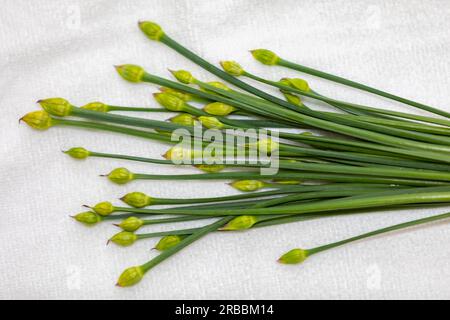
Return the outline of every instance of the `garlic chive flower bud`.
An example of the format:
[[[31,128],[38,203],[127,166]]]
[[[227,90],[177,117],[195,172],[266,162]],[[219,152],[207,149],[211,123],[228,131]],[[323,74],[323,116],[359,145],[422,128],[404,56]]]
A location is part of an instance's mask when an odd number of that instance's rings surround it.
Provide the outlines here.
[[[109,106],[101,102],[92,102],[80,107],[87,110],[88,110],[100,112],[106,113],[109,112]]]
[[[137,235],[131,232],[125,231],[121,231],[123,232],[120,232],[111,237],[108,242],[112,242],[118,245],[123,246],[130,246],[138,239]]]
[[[75,147],[63,152],[67,154],[71,157],[75,159],[85,159],[90,156],[90,152],[84,148],[82,147]]]
[[[145,71],[142,67],[135,65],[130,64],[126,64],[126,65],[115,66],[116,70],[122,78],[128,81],[133,82],[141,82],[143,75],[144,77]]]
[[[194,100],[193,95],[190,94],[185,92],[176,90],[171,88],[163,87],[161,87],[160,90],[161,92],[171,94],[181,99],[185,102]]]
[[[272,181],[275,183],[283,185],[297,185],[301,183],[301,181],[299,180],[287,180],[273,179]]]
[[[219,116],[226,116],[237,110],[235,107],[219,102],[215,102],[208,104],[202,109],[209,114]]]
[[[262,139],[257,142],[257,148],[259,152],[263,152],[265,153],[270,154],[274,151],[279,149],[279,144],[271,139],[269,138],[265,139]]]
[[[140,208],[145,207],[151,205],[154,201],[154,199],[145,194],[141,192],[133,192],[127,194],[119,200],[121,200],[131,206],[136,208]]]
[[[187,126],[194,126],[198,124],[198,120],[197,122],[195,116],[194,116],[190,114],[182,113],[178,115],[169,119],[169,121],[173,123],[182,125]]]
[[[218,88],[227,91],[231,91],[231,90],[228,86],[221,82],[213,81],[215,82],[209,82],[205,83],[207,84],[216,88]],[[209,90],[201,87],[200,90],[205,92],[214,94],[216,93],[211,90]]]
[[[289,85],[290,87],[303,91],[307,92],[311,91],[311,90],[307,81],[303,79],[299,78],[283,78],[280,82],[285,85]]]
[[[185,102],[181,99],[176,96],[173,95],[168,93],[155,93],[153,95],[156,101],[162,106],[168,110],[177,112],[182,111],[185,109]]]
[[[62,117],[69,116],[72,112],[73,107],[72,106],[68,101],[62,98],[51,98],[47,99],[40,100],[36,103],[39,103],[43,109],[51,115],[59,117]]]
[[[195,165],[195,167],[205,172],[209,173],[213,173],[222,171],[225,167],[224,165],[216,164],[210,164],[212,165],[204,164],[198,164],[200,165]]]
[[[245,71],[237,62],[233,61],[221,61],[220,63],[224,71],[233,76],[240,76],[244,74],[246,72]]]
[[[140,282],[142,279],[144,275],[144,271],[142,267],[140,266],[136,266],[128,268],[122,272],[117,283],[117,286],[121,287],[125,287],[132,286]]]
[[[195,79],[191,73],[187,71],[183,70],[173,71],[174,70],[169,70],[176,79],[180,82],[184,84],[191,84],[195,82]]]
[[[291,103],[291,104],[298,105],[298,106],[302,105],[302,102],[300,97],[285,90],[280,89],[281,93],[283,94],[287,101]],[[284,78],[280,80],[279,83],[286,86],[291,86],[291,83],[285,78]]]
[[[186,236],[174,235],[170,235],[162,238],[160,240],[157,244],[154,249],[158,250],[159,251],[164,251],[180,243]]]
[[[26,124],[35,129],[40,130],[45,130],[51,127],[52,125],[52,119],[49,114],[45,111],[44,110],[40,110],[38,111],[30,112],[21,118],[20,121],[24,121]]]
[[[255,180],[237,180],[230,184],[232,187],[240,191],[247,192],[256,191],[262,188],[266,185],[263,181]]]
[[[258,222],[258,218],[254,216],[244,215],[235,218],[229,222],[223,227],[218,230],[225,231],[232,231],[250,229],[254,224]]]
[[[144,223],[144,221],[143,220],[136,217],[128,217],[128,218],[122,221],[118,226],[124,230],[124,231],[133,232],[138,230]]]
[[[301,263],[306,260],[309,254],[308,250],[300,249],[294,249],[290,251],[281,256],[278,261],[279,262],[283,264],[296,264]]]
[[[125,184],[134,179],[134,175],[128,169],[124,168],[117,168],[110,172],[107,176],[109,180],[117,184]]]
[[[109,202],[105,201],[106,202],[101,202],[97,204],[92,208],[94,211],[96,213],[102,216],[107,216],[114,212],[115,211],[115,207]]]
[[[276,65],[280,59],[275,53],[269,50],[265,49],[255,49],[257,50],[252,50],[250,51],[254,58],[258,61],[266,65]]]
[[[164,34],[164,33],[162,29],[159,25],[153,22],[147,21],[143,21],[138,23],[139,27],[144,34],[150,39],[152,40],[159,41]]]
[[[102,221],[102,217],[97,214],[94,212],[89,211],[87,212],[83,212],[78,214],[72,217],[77,221],[87,225],[92,225],[96,224],[101,221]]]
[[[189,160],[193,158],[194,157],[201,157],[203,152],[201,152],[203,151],[198,149],[184,148],[179,146],[175,146],[171,148],[163,155],[164,159],[177,161],[184,160]]]
[[[199,116],[198,119],[204,127],[205,127],[209,129],[221,129],[225,127],[225,125],[216,118],[215,117],[203,116]]]

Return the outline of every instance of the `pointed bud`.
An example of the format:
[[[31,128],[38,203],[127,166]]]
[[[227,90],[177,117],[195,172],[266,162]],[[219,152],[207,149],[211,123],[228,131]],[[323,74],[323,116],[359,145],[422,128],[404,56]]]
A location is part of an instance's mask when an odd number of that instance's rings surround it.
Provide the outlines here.
[[[128,64],[126,65],[115,66],[116,70],[122,78],[128,81],[133,82],[141,82],[143,77],[145,73],[145,71],[142,67],[135,65]]]
[[[209,114],[219,116],[226,116],[237,110],[235,107],[219,102],[215,102],[208,104],[202,109]]]
[[[180,243],[186,236],[176,235],[171,235],[161,238],[161,239],[154,248],[159,251],[164,251]]]
[[[138,230],[144,223],[144,221],[143,220],[136,217],[129,217],[121,222],[118,226],[124,230],[124,231],[133,232]]]
[[[204,127],[208,128],[209,129],[221,129],[225,127],[225,125],[216,118],[215,117],[205,116],[199,116],[198,119]]]
[[[231,91],[231,90],[228,86],[221,82],[216,82],[217,81],[213,82],[209,82],[205,83],[216,88],[221,89],[227,91]],[[216,92],[200,87],[200,90],[208,93],[215,94],[216,94]]]
[[[301,263],[307,259],[308,255],[309,255],[308,250],[300,249],[294,249],[290,251],[281,256],[278,261],[279,262],[283,264],[296,264]]]
[[[213,173],[222,171],[225,167],[224,165],[216,164],[210,164],[212,165],[204,164],[198,164],[200,165],[195,165],[195,167],[205,172],[209,173]]]
[[[48,99],[39,100],[38,102],[42,108],[51,115],[61,117],[69,116],[72,112],[73,106],[66,100],[62,98],[50,98]]]
[[[173,123],[182,125],[187,126],[194,126],[198,124],[198,120],[197,122],[195,116],[194,116],[190,114],[182,113],[178,115],[169,119],[169,121]]]
[[[95,213],[90,211],[86,212],[80,213],[72,217],[77,221],[87,225],[92,225],[96,224],[101,221],[102,221],[102,217]]]
[[[41,110],[38,111],[30,112],[20,119],[20,121],[24,121],[26,124],[35,129],[40,130],[45,130],[51,127],[52,125],[52,119],[49,114],[45,111]]]
[[[257,50],[252,50],[250,51],[254,58],[258,61],[266,65],[276,65],[280,59],[275,53],[269,50],[265,49],[255,49]]]
[[[101,112],[105,113],[109,112],[109,106],[101,102],[91,102],[81,107],[81,108],[93,111]]]
[[[143,21],[138,23],[139,27],[144,34],[150,39],[152,40],[159,41],[164,34],[164,33],[161,27],[157,24],[153,22],[147,21]]]
[[[173,95],[168,93],[155,93],[153,95],[156,101],[162,106],[168,110],[173,111],[179,112],[184,110],[186,106],[184,101],[176,96]]]
[[[233,76],[240,76],[244,74],[246,72],[245,71],[237,62],[233,61],[221,61],[220,63],[225,72]]]
[[[221,231],[232,231],[250,229],[254,224],[258,222],[258,220],[256,216],[243,215],[235,218],[226,224],[224,227],[220,228]]]
[[[169,70],[176,79],[180,82],[184,84],[191,84],[195,82],[195,79],[191,73],[187,71],[183,70],[173,71],[174,70]]]
[[[118,168],[111,171],[108,175],[109,180],[117,184],[125,184],[134,179],[134,175],[128,169],[124,168]]]
[[[64,153],[75,159],[85,159],[90,156],[90,152],[84,148],[80,147],[75,147],[65,151],[64,152]]]
[[[285,78],[281,80],[283,81],[287,81],[290,87],[303,91],[307,92],[311,91],[311,90],[307,81],[303,79],[299,78]]]
[[[302,106],[302,102],[300,97],[285,90],[280,89],[281,92],[289,103],[300,106],[301,104]],[[280,84],[287,86],[291,86],[289,81],[288,80],[284,78],[279,81]]]
[[[185,160],[189,160],[193,158],[194,157],[201,157],[202,155],[202,150],[186,148],[184,148],[180,146],[175,146],[171,148],[162,156],[168,160],[178,161]]]
[[[257,180],[238,180],[230,184],[232,187],[240,191],[247,192],[256,191],[262,188],[266,185],[263,181]]]
[[[110,202],[104,201],[106,202],[101,202],[95,205],[92,209],[98,214],[102,216],[107,216],[114,212],[115,212],[115,208]]]
[[[108,240],[118,245],[123,246],[130,246],[138,239],[137,235],[131,232],[125,231],[123,231],[116,234]]]
[[[144,275],[144,271],[142,267],[140,266],[135,266],[133,267],[127,268],[126,270],[122,272],[117,283],[117,286],[121,287],[125,287],[132,286],[140,282],[142,279]]]
[[[154,199],[145,194],[141,192],[133,192],[127,194],[123,197],[121,199],[122,201],[131,206],[136,208],[140,208],[145,207],[151,205],[154,201]]]
[[[194,100],[194,99],[193,95],[190,94],[185,92],[173,89],[171,88],[163,87],[159,89],[161,92],[170,94],[175,96],[181,99],[186,102]]]

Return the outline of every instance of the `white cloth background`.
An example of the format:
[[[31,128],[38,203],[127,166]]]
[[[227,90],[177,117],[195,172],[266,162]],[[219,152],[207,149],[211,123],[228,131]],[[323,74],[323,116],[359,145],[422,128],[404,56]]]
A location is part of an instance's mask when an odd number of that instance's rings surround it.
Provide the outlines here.
[[[227,299],[372,298],[450,298],[450,234],[448,222],[354,244],[316,256],[300,266],[283,266],[274,262],[279,255],[296,246],[310,247],[388,225],[445,211],[445,209],[407,210],[325,219],[239,233],[210,235],[149,272],[139,285],[128,289],[115,288],[114,283],[124,268],[145,262],[156,253],[150,251],[154,241],[142,241],[129,248],[105,246],[106,239],[117,231],[108,223],[87,229],[67,217],[81,211],[80,205],[115,199],[128,192],[138,190],[160,197],[201,197],[234,193],[223,181],[199,182],[135,182],[125,186],[116,186],[97,176],[121,165],[140,172],[188,173],[197,170],[93,159],[77,162],[63,155],[59,150],[74,146],[83,146],[89,149],[157,157],[168,147],[159,143],[99,132],[89,132],[66,128],[54,128],[46,132],[36,132],[16,122],[23,114],[39,108],[34,102],[40,98],[61,96],[78,105],[97,100],[117,105],[156,106],[151,96],[156,87],[126,83],[114,71],[112,65],[126,63],[140,64],[153,73],[168,76],[167,68],[186,68],[203,80],[216,79],[164,46],[146,39],[136,26],[138,20],[147,19],[159,22],[168,34],[215,64],[222,59],[234,59],[256,73],[263,73],[273,79],[298,74],[286,69],[263,66],[253,60],[247,50],[255,48],[268,48],[291,60],[361,81],[450,111],[449,103],[450,1],[311,1],[241,1],[235,0],[213,1],[157,1],[3,0],[0,12],[0,101],[1,111],[0,178],[0,298],[77,299],[109,298],[126,299],[192,299],[219,298]],[[407,107],[306,76],[315,88],[338,98],[400,110],[412,110]],[[165,120],[167,115],[143,115]],[[177,224],[176,229],[194,224]]]

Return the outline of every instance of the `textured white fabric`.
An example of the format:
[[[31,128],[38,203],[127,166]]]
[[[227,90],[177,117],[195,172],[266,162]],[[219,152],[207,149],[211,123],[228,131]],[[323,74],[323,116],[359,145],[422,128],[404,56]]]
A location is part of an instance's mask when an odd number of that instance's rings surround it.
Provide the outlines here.
[[[252,59],[247,50],[257,48],[269,48],[292,60],[364,82],[448,110],[450,61],[450,1],[365,1],[287,0],[159,1],[3,0],[0,12],[0,99],[1,111],[0,178],[0,298],[77,299],[109,298],[124,299],[192,299],[219,298],[229,299],[422,298],[450,298],[450,235],[448,223],[439,223],[429,227],[383,236],[318,255],[300,266],[283,266],[275,263],[276,258],[287,250],[297,246],[310,247],[384,226],[445,211],[441,209],[390,211],[318,220],[240,233],[214,234],[196,243],[148,273],[142,283],[127,290],[113,286],[123,268],[144,262],[156,253],[149,251],[155,241],[140,241],[131,248],[105,247],[106,239],[117,231],[108,223],[87,229],[67,217],[81,211],[80,205],[115,199],[127,192],[139,190],[161,197],[201,197],[234,193],[223,181],[177,183],[165,181],[132,183],[126,186],[116,186],[97,176],[122,164],[135,171],[173,173],[192,172],[196,170],[95,159],[77,162],[61,154],[60,150],[74,146],[83,146],[92,150],[158,157],[167,147],[158,143],[106,133],[57,128],[40,133],[16,122],[23,114],[38,108],[34,103],[37,99],[55,96],[65,97],[76,105],[98,100],[117,105],[156,106],[150,95],[157,89],[147,85],[132,85],[119,78],[112,67],[116,64],[137,63],[157,74],[168,76],[166,68],[186,68],[202,79],[213,80],[212,76],[162,45],[147,40],[136,26],[138,19],[158,21],[170,35],[212,62],[233,58],[255,73],[263,73],[274,79],[297,73],[286,69],[262,66]],[[338,98],[400,110],[412,110],[407,107],[306,76],[315,88]],[[167,115],[147,115],[142,116],[165,119]],[[173,228],[196,225],[182,222]]]

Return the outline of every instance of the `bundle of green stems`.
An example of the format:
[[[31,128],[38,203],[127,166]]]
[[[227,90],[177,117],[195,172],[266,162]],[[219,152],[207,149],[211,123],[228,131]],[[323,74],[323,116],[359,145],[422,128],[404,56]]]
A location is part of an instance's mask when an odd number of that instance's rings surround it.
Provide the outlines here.
[[[345,215],[359,214],[386,209],[445,207],[450,203],[450,114],[445,111],[343,78],[282,59],[266,48],[250,51],[256,60],[266,65],[284,67],[358,89],[429,112],[429,116],[383,109],[344,101],[325,96],[314,90],[302,78],[285,78],[273,80],[250,73],[235,61],[221,61],[223,70],[208,62],[167,35],[160,26],[152,22],[140,22],[139,27],[149,39],[162,43],[220,79],[208,82],[197,79],[186,70],[170,71],[177,82],[147,72],[138,65],[115,66],[119,75],[128,82],[156,84],[160,91],[153,95],[159,107],[109,105],[101,102],[92,102],[78,108],[62,97],[39,100],[42,110],[31,112],[21,119],[34,129],[43,130],[58,126],[112,132],[142,139],[148,139],[170,145],[163,159],[159,159],[74,147],[64,152],[75,159],[100,158],[169,166],[196,167],[201,173],[170,175],[133,172],[124,167],[116,168],[104,176],[114,183],[122,185],[137,180],[170,180],[174,181],[197,180],[231,180],[230,187],[239,190],[239,194],[202,198],[156,198],[139,191],[122,195],[122,206],[107,201],[92,205],[83,205],[90,210],[74,215],[74,219],[86,225],[111,222],[122,230],[107,240],[121,246],[129,246],[138,240],[161,238],[154,248],[160,253],[141,265],[128,268],[120,275],[117,285],[123,287],[137,284],[149,270],[211,232],[231,232]],[[302,262],[311,255],[380,234],[449,218],[449,212],[387,227],[310,249],[294,249],[281,256],[279,263],[292,264]],[[188,222],[202,223],[201,227],[148,233],[141,230],[147,226]],[[171,116],[166,122],[142,117],[143,113],[167,113]],[[266,134],[246,139],[242,134],[245,130],[262,131]],[[243,81],[239,77],[259,82],[266,87],[263,91]],[[314,101],[327,104],[332,109],[320,112],[314,108]],[[270,174],[262,173],[276,165],[276,170]],[[233,161],[225,161],[224,155],[231,156]],[[189,141],[180,147],[179,140]],[[241,141],[236,146],[228,141]],[[233,89],[223,82],[233,85]]]

